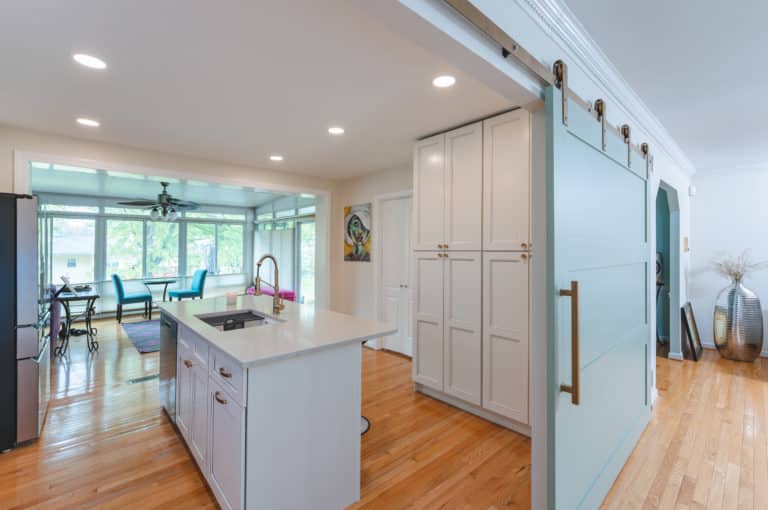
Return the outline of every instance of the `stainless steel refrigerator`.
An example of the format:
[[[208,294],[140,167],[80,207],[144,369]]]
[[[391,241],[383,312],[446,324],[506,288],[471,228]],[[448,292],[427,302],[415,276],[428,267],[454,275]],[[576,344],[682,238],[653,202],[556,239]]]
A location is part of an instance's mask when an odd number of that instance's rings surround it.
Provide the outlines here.
[[[0,452],[39,437],[45,418],[50,397],[50,336],[45,333],[49,307],[47,303],[43,272],[44,265],[39,255],[38,197],[26,195],[0,194],[0,269],[2,276],[0,283],[0,390]]]

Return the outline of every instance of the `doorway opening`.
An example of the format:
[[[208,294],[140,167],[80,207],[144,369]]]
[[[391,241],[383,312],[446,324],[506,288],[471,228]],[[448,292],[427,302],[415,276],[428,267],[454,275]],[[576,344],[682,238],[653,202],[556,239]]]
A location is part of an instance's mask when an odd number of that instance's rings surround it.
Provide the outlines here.
[[[657,356],[683,360],[680,324],[680,214],[678,194],[674,187],[661,180],[655,201],[656,213],[656,252],[655,331]]]

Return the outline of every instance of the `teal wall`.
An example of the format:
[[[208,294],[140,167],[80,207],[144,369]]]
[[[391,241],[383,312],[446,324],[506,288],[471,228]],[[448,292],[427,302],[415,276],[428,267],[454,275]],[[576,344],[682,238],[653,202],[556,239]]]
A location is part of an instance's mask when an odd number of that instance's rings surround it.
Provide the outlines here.
[[[668,297],[669,291],[670,273],[669,269],[670,261],[670,210],[667,192],[660,188],[656,198],[656,246],[657,252],[662,252],[664,263],[663,279],[665,283],[665,287],[657,301],[657,330],[659,335],[663,338],[669,338],[669,301]]]

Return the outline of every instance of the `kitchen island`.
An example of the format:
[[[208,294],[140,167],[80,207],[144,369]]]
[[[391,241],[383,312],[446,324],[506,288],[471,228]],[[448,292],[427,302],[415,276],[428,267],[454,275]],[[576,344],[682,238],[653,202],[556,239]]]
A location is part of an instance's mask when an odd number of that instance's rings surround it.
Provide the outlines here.
[[[238,296],[237,304],[227,305],[226,297],[161,304],[161,399],[223,509],[341,509],[359,500],[360,484],[361,342],[394,333],[397,329],[390,325],[288,302],[279,314],[273,313],[273,299],[266,296]]]

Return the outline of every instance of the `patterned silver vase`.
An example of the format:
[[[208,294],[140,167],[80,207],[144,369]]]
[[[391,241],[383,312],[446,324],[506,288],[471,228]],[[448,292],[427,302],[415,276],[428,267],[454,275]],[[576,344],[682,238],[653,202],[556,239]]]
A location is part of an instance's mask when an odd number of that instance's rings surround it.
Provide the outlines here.
[[[740,280],[735,280],[732,284],[721,291],[717,297],[714,314],[714,339],[716,347],[722,357],[733,360],[744,361],[753,361],[761,354],[763,342],[763,320],[761,304],[755,293],[745,287]]]

